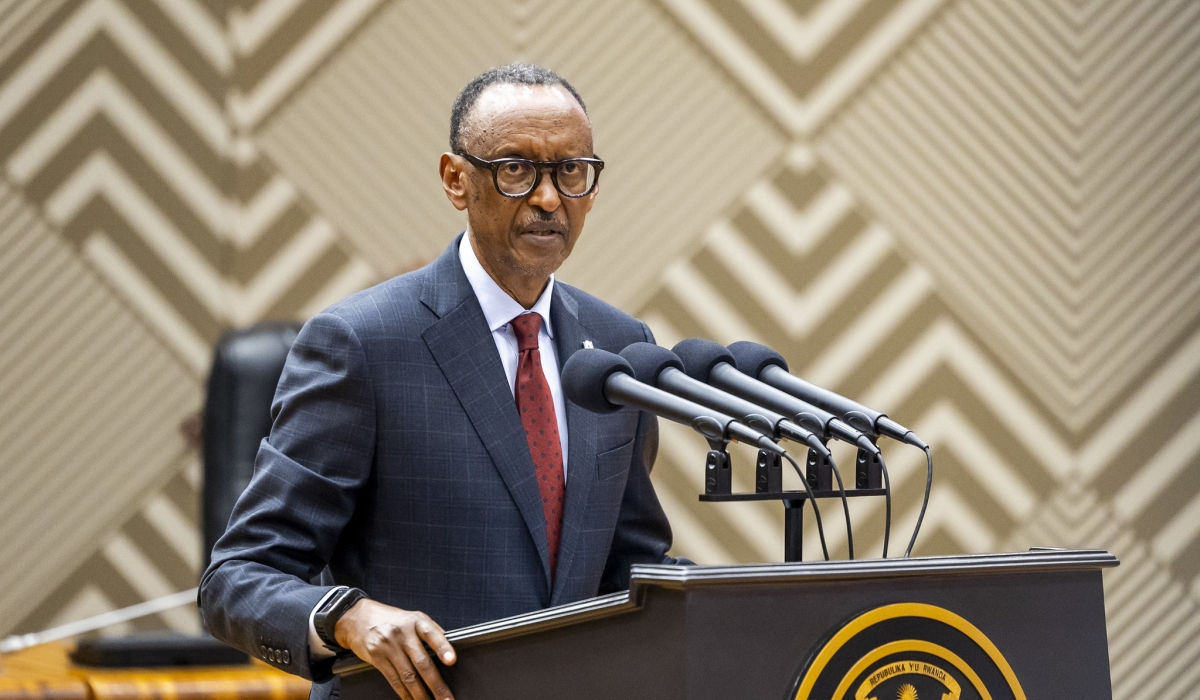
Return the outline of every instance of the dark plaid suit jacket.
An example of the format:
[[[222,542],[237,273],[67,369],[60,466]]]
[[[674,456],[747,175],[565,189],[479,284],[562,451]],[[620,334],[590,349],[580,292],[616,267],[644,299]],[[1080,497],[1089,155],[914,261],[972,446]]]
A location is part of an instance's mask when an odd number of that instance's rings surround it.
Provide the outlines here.
[[[601,417],[567,402],[569,442],[564,520],[557,573],[550,575],[542,504],[524,432],[490,330],[457,257],[457,239],[435,263],[353,296],[307,322],[293,346],[273,401],[273,430],[260,447],[254,477],[241,498],[202,578],[199,601],[205,626],[214,636],[292,673],[315,679],[314,698],[330,694],[330,662],[309,665],[307,616],[330,587],[312,584],[327,566],[337,584],[361,587],[373,598],[398,607],[425,611],[447,630],[627,588],[631,564],[669,562],[670,528],[648,478],[658,445],[657,419],[630,409]],[[560,281],[552,294],[551,319],[560,364],[587,341],[613,352],[653,337],[644,323]]]

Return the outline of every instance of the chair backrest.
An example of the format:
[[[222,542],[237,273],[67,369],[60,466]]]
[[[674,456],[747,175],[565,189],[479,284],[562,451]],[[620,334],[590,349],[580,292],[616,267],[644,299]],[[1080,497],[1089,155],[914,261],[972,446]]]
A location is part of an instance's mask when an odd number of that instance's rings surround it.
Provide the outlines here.
[[[226,529],[234,504],[251,479],[260,442],[269,434],[271,423],[270,407],[288,353],[299,331],[299,323],[265,322],[249,328],[230,331],[223,335],[215,348],[203,419],[203,454],[204,476],[202,507],[202,523],[204,539],[204,567],[208,564],[213,546]]]

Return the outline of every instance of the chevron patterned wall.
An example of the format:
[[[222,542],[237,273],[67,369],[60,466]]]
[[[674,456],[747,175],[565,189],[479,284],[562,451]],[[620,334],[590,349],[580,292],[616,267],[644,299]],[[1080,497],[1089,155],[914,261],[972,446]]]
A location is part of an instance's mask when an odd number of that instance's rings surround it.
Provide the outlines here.
[[[780,349],[806,378],[887,410],[933,444],[938,472],[918,554],[997,551],[1040,545],[1108,548],[1124,560],[1106,579],[1114,690],[1117,698],[1185,698],[1200,679],[1200,6],[1188,0],[454,0],[11,0],[0,2],[0,409],[1,632],[33,630],[192,586],[199,572],[198,462],[186,425],[202,404],[210,347],[223,329],[267,318],[305,318],[340,297],[434,258],[464,224],[440,192],[435,172],[455,91],[483,68],[516,59],[544,62],[570,78],[590,102],[599,152],[609,163],[598,208],[562,277],[645,318],[664,345],[688,336],[759,340]],[[676,530],[676,552],[710,563],[781,559],[783,514],[777,504],[698,504],[703,445],[685,431],[666,424],[655,479]],[[897,493],[893,553],[916,520],[925,462],[914,450],[886,448]],[[877,553],[882,545],[883,505],[854,503],[857,549]],[[195,630],[194,612],[179,609],[134,625]],[[831,544],[844,555],[846,537],[838,518],[826,517]],[[737,452],[738,478],[748,489],[751,455]]]

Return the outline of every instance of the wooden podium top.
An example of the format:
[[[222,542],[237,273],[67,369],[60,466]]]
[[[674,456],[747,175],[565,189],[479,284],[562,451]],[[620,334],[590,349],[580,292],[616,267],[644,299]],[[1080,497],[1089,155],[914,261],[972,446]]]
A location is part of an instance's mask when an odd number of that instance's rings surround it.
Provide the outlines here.
[[[311,682],[282,672],[252,658],[251,664],[236,666],[124,669],[95,668],[72,665],[68,657],[69,645],[51,643],[0,656],[0,700],[210,700],[307,700]]]

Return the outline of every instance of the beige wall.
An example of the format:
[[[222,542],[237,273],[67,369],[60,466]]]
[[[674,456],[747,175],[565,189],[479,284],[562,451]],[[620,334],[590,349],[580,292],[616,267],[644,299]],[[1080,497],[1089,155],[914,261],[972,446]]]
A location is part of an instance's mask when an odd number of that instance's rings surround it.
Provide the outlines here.
[[[1125,564],[1106,575],[1116,697],[1186,697],[1200,672],[1200,232],[1200,6],[1193,2],[978,0],[339,0],[20,0],[0,3],[0,531],[0,631],[25,631],[189,587],[198,575],[197,460],[179,425],[200,407],[210,347],[222,329],[266,318],[303,318],[346,294],[433,258],[463,225],[435,181],[451,101],[462,84],[484,68],[518,58],[546,63],[573,81],[588,101],[605,170],[602,197],[562,277],[647,319],[663,345],[688,336],[760,340],[780,349],[804,376],[888,411],[934,444],[938,476],[918,553],[998,551],[1045,545],[1110,548]],[[677,531],[676,551],[708,563],[780,559],[782,516],[777,505],[699,505],[702,442],[666,425],[655,480]],[[898,492],[895,547],[914,522],[923,472],[918,453],[887,449]],[[859,549],[879,551],[883,508],[856,503]],[[183,609],[139,624],[195,629],[195,615]],[[747,487],[748,456],[738,453],[739,479]],[[839,550],[845,534],[827,517]]]

